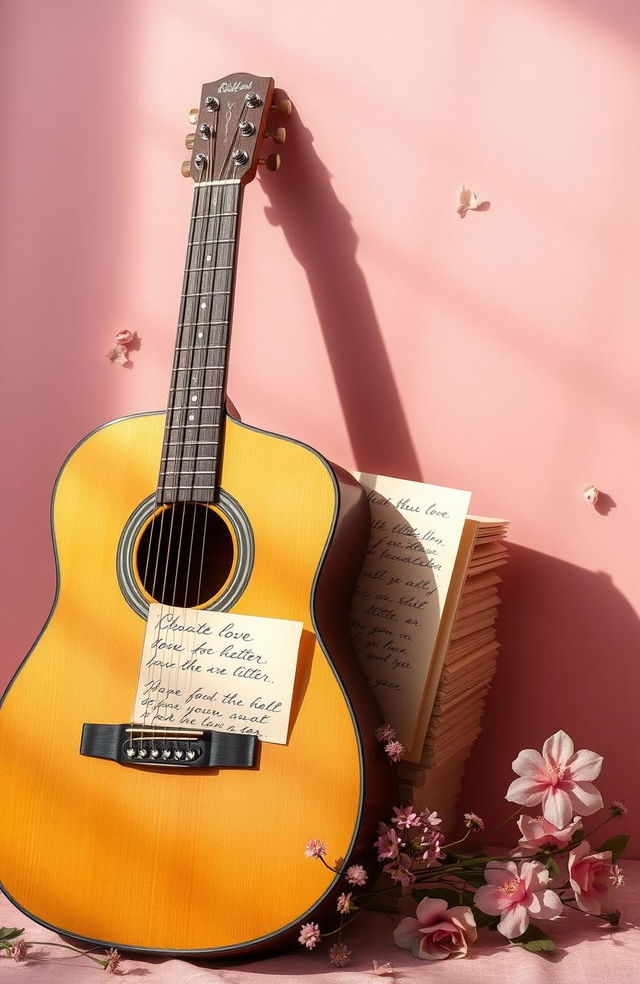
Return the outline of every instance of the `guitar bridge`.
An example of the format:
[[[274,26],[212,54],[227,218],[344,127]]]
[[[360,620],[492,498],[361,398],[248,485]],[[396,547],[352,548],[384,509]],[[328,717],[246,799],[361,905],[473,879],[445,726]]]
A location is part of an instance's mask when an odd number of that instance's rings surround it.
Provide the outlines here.
[[[124,765],[181,768],[249,768],[254,766],[257,740],[255,736],[213,731],[193,731],[153,729],[128,724],[100,724],[84,723],[79,753],[86,756],[111,760]]]

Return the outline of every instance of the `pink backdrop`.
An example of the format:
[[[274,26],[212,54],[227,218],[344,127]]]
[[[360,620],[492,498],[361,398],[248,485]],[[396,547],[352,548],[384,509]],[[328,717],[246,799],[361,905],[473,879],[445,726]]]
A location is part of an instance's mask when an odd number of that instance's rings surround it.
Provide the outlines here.
[[[535,745],[559,727],[607,757],[601,788],[634,808],[629,826],[639,828],[637,705],[640,676],[639,502],[637,344],[640,140],[638,129],[640,7],[634,0],[408,0],[402,5],[340,0],[213,3],[202,0],[5,0],[0,10],[1,80],[5,107],[2,187],[3,423],[4,450],[2,678],[7,681],[46,618],[55,587],[48,515],[51,486],[64,455],[87,431],[112,417],[165,405],[191,188],[179,175],[188,108],[198,101],[201,83],[240,69],[276,77],[297,105],[280,175],[268,175],[247,189],[229,392],[247,421],[303,439],[348,466],[473,490],[473,511],[511,518],[512,563],[504,582],[503,655],[463,798],[466,806],[495,819],[517,749]],[[130,370],[110,365],[103,355],[122,326],[135,329],[143,341]],[[462,182],[491,202],[490,210],[459,219],[455,210]],[[580,490],[593,481],[607,494],[599,512],[583,503]]]

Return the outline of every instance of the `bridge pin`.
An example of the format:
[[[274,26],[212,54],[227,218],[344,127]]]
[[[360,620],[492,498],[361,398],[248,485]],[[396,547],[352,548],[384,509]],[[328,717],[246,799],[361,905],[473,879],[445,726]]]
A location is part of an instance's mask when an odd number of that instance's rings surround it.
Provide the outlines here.
[[[148,751],[146,747],[140,747],[137,754],[139,758],[143,759],[147,757],[148,755]]]
[[[152,758],[157,760],[160,756],[160,752],[158,748],[157,747],[153,747],[150,753]]]
[[[174,759],[179,760],[183,759],[185,752],[181,749],[176,749],[174,753]]]
[[[162,752],[162,759],[166,760],[170,758],[171,758],[171,752],[169,749],[165,748]]]
[[[186,753],[186,758],[187,760],[192,761],[196,758],[196,754],[195,750],[191,749],[188,749]]]
[[[127,757],[131,758],[135,757],[136,753],[135,749],[132,747],[127,747],[125,753]]]

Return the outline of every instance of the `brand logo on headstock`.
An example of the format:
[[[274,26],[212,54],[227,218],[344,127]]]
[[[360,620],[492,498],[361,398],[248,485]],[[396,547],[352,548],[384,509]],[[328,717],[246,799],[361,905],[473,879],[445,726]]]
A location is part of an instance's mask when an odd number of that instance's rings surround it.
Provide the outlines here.
[[[251,89],[253,85],[253,81],[246,82],[240,81],[236,81],[234,82],[223,82],[219,87],[217,91],[220,93],[233,93]]]

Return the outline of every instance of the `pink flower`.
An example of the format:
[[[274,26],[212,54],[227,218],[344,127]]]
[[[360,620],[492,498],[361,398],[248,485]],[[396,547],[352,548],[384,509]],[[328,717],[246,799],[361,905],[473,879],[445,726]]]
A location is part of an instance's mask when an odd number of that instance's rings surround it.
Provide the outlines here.
[[[561,829],[568,825],[574,812],[582,816],[592,814],[603,806],[602,797],[590,780],[597,778],[602,767],[602,757],[589,750],[574,751],[573,740],[563,731],[559,731],[545,741],[541,754],[532,749],[522,750],[512,764],[513,769],[521,778],[514,780],[510,785],[506,795],[506,800],[528,806],[534,806],[541,802],[544,818]]]
[[[619,800],[614,800],[611,804],[610,809],[615,817],[621,817],[625,815],[628,815],[629,811],[627,807]]]
[[[404,745],[398,741],[389,741],[385,746],[384,750],[392,762],[399,762],[402,758],[406,751],[406,749]]]
[[[424,809],[419,816],[419,824],[425,828],[434,829],[440,825],[442,821],[435,810],[431,812],[427,809]]]
[[[571,840],[575,831],[581,828],[582,822],[581,817],[574,817],[571,823],[562,829],[558,829],[555,825],[541,817],[533,817],[522,815],[517,822],[522,835],[519,841],[519,848],[515,849],[517,855],[537,853],[543,846],[548,845],[559,848],[567,846]]]
[[[118,974],[119,963],[120,965],[121,956],[118,950],[114,948],[110,948],[106,952],[108,960],[103,964],[106,973]]]
[[[470,908],[466,906],[447,907],[446,901],[435,898],[425,898],[417,905],[416,918],[405,918],[400,921],[393,934],[395,943],[401,948],[411,950],[413,956],[422,959],[439,960],[451,957],[461,958],[467,955],[468,946],[477,940],[476,924]]]
[[[429,830],[425,830],[422,841],[421,840],[419,847],[425,851],[422,856],[423,860],[427,862],[428,866],[434,865],[439,860],[445,857],[445,853],[441,849],[444,839],[443,834],[438,831]]]
[[[29,945],[25,941],[20,941],[6,948],[8,956],[12,957],[15,962],[22,962],[26,958]]]
[[[116,334],[115,338],[118,345],[122,345],[127,346],[133,341],[134,335],[132,331],[127,329],[123,329]]]
[[[501,916],[497,929],[506,937],[512,939],[522,935],[526,930],[529,924],[530,917],[546,919],[558,916],[562,911],[562,903],[558,895],[546,886],[550,879],[549,873],[543,865],[534,861],[524,861],[519,866],[513,862],[490,861],[485,868],[485,878],[488,883],[477,890],[474,897],[474,904],[482,911],[488,914]]]
[[[326,846],[322,841],[315,839],[311,839],[307,844],[303,855],[308,858],[320,858],[326,855]]]
[[[343,943],[336,943],[331,946],[329,950],[329,960],[332,965],[338,967],[344,967],[350,965],[352,950]]]
[[[412,804],[401,808],[393,807],[394,816],[391,822],[399,829],[408,829],[412,827],[420,825],[420,817],[414,812]]]
[[[483,820],[479,816],[474,813],[465,813],[464,816],[465,821],[465,826],[470,829],[477,830],[485,830],[485,824]]]
[[[614,907],[613,892],[616,873],[612,864],[611,850],[592,854],[588,841],[582,841],[569,855],[568,865],[569,881],[575,894],[577,906],[584,911],[596,915],[611,913]]]
[[[346,878],[349,883],[353,885],[362,886],[366,883],[368,877],[366,871],[362,865],[351,865],[346,872]]]
[[[112,362],[117,364],[124,365],[129,361],[128,352],[126,346],[121,344],[117,344],[106,353],[106,357]]]
[[[378,850],[378,860],[397,858],[401,844],[395,830],[391,828],[387,828],[387,830],[380,833],[375,845]]]
[[[385,743],[393,741],[397,738],[397,732],[388,723],[375,729],[375,737],[378,742]]]
[[[309,922],[311,923],[302,924],[300,934],[297,941],[309,949],[313,949],[320,940],[321,936],[319,926],[315,923]]]
[[[383,867],[383,871],[388,873],[393,881],[400,884],[405,887],[415,880],[415,875],[410,871],[412,861],[411,857],[406,854],[402,853],[395,859]]]
[[[610,877],[610,881],[613,887],[622,887],[625,883],[625,879],[621,868],[616,864],[612,865],[612,869]]]
[[[352,892],[347,893],[341,893],[338,898],[337,903],[337,911],[342,914],[348,914],[356,907],[352,905]]]

